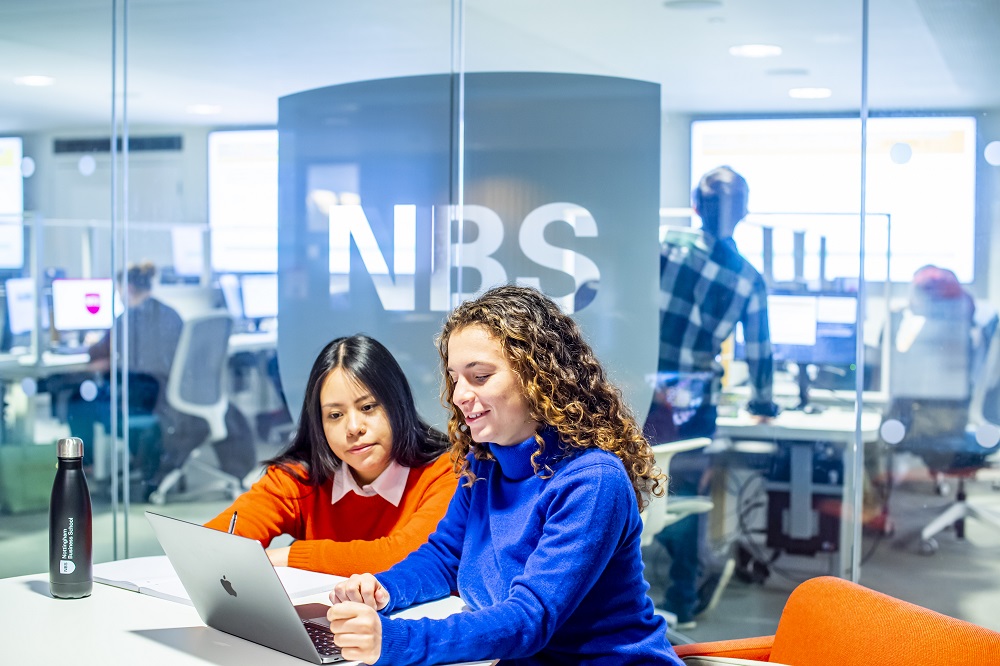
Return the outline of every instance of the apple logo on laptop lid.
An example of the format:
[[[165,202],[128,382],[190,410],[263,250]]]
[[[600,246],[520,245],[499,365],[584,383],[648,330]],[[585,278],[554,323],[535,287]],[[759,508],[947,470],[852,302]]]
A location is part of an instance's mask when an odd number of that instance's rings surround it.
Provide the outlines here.
[[[220,581],[220,582],[227,593],[234,597],[238,597],[237,593],[233,587],[232,583],[226,579],[224,574]]]

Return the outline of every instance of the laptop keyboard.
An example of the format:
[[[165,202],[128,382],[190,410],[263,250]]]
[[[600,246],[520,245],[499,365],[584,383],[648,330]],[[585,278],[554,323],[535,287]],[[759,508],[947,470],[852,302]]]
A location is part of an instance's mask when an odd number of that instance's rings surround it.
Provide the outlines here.
[[[334,636],[330,631],[328,622],[324,619],[310,619],[308,620],[303,620],[303,624],[306,628],[307,632],[320,655],[327,657],[340,656],[340,648],[335,645]]]

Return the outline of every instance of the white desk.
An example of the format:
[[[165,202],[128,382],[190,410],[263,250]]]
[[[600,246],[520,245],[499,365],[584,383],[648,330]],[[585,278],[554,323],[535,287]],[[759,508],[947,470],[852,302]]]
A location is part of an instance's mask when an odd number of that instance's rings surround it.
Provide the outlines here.
[[[38,380],[58,375],[83,373],[81,377],[91,372],[88,353],[76,354],[56,354],[46,351],[39,356],[25,352],[0,354],[0,405],[5,411],[0,416],[0,444],[6,444],[9,440],[20,443],[21,439],[34,440],[36,415],[36,392],[27,386]],[[8,410],[8,391],[14,386],[22,386],[24,397],[23,408]],[[22,429],[16,434],[10,431],[14,423],[21,423],[27,430]]]
[[[832,409],[816,414],[788,411],[769,421],[760,422],[743,411],[735,416],[718,416],[716,437],[725,440],[752,440],[772,442],[789,447],[790,459],[788,488],[789,496],[788,536],[802,540],[813,536],[812,496],[821,487],[813,482],[813,449],[815,442],[828,442],[841,448],[843,455],[843,476],[839,484],[829,484],[840,491],[842,508],[853,506],[857,479],[854,474],[857,456],[856,431],[860,431],[862,444],[868,444],[878,440],[881,414],[862,410],[860,430],[857,429],[856,412]],[[834,555],[834,574],[850,578],[851,562],[850,554],[854,530],[853,521],[844,520],[841,514],[838,549]]]
[[[76,354],[56,354],[46,351],[39,357],[34,354],[3,355],[0,359],[0,379],[10,382],[17,381],[30,377],[35,378],[43,378],[58,374],[89,371],[89,354],[85,352]]]
[[[838,390],[810,387],[809,400],[811,404],[845,410],[853,409],[857,398],[856,391],[837,389]],[[797,384],[786,382],[775,382],[773,389],[774,402],[784,405],[794,405],[798,403],[799,394]],[[721,401],[725,404],[743,405],[750,399],[751,391],[749,386],[742,385],[734,387],[727,387],[723,392]],[[862,391],[862,404],[864,409],[881,409],[888,403],[888,394],[878,391]]]
[[[307,662],[207,627],[201,621],[193,607],[96,583],[91,597],[74,600],[60,600],[50,597],[47,574],[0,579],[0,618],[4,635],[3,664],[73,664],[85,666],[134,663],[146,666],[185,666],[193,664],[213,664],[217,666],[240,666],[265,663],[271,666],[301,666]],[[448,598],[410,610],[424,617],[445,617],[460,609],[461,600]],[[328,602],[325,594],[295,600],[299,602]],[[484,666],[496,662],[475,662]]]
[[[276,349],[277,343],[277,330],[271,330],[269,331],[250,333],[234,333],[230,335],[228,352],[230,356],[240,352],[255,352],[272,350]]]
[[[90,374],[96,377],[98,373],[92,370],[88,353],[70,354],[56,354],[46,350],[39,356],[26,351],[18,353],[0,353],[0,407],[5,400],[5,391],[12,385],[23,384],[27,380],[40,380],[59,375],[79,375],[80,382]],[[230,356],[242,352],[256,353],[276,349],[277,333],[273,331],[235,334],[230,337],[228,352]],[[35,420],[35,394],[28,389],[24,389],[28,397],[25,413],[20,418],[29,424],[33,424]],[[0,414],[0,443],[8,438],[4,421]]]

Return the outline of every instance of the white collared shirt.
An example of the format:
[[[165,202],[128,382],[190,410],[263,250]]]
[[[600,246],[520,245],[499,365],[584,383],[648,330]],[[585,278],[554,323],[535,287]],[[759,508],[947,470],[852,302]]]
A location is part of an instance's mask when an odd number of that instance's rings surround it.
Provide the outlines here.
[[[353,492],[364,497],[380,496],[397,508],[403,496],[410,469],[391,461],[388,467],[370,484],[359,486],[353,475],[345,464],[341,464],[334,473],[332,484],[332,493],[331,504],[335,504],[349,492]]]

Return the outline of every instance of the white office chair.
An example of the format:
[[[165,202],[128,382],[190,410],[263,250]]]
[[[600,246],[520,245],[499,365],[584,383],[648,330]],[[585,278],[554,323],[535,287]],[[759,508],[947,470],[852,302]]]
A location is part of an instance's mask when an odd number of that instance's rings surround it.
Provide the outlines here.
[[[666,492],[660,497],[650,496],[649,502],[641,513],[643,528],[640,542],[643,548],[651,546],[656,535],[666,527],[690,515],[710,512],[714,505],[708,498],[696,497],[669,498]],[[712,440],[708,436],[653,445],[652,447],[657,465],[663,473],[668,474],[671,460],[678,453],[694,450],[708,446]],[[673,613],[658,608],[654,611],[666,619],[668,626],[668,639],[675,644],[692,642],[689,638],[674,631],[678,619]]]
[[[184,322],[166,387],[166,405],[182,417],[199,419],[207,425],[208,433],[204,441],[196,444],[179,465],[166,474],[148,498],[152,504],[164,504],[168,498],[180,498],[190,495],[175,492],[175,486],[196,471],[221,482],[222,489],[234,499],[244,491],[243,474],[237,475],[223,470],[221,456],[209,452],[213,445],[226,440],[228,433],[227,418],[230,408],[227,390],[227,377],[228,341],[234,323],[227,312],[214,312],[190,318]],[[169,448],[171,433],[168,426],[163,433],[165,451]],[[214,456],[220,464],[210,462]]]
[[[710,512],[713,507],[712,501],[705,497],[697,497],[669,498],[666,493],[661,497],[652,497],[641,515],[643,526],[641,541],[643,547],[651,546],[655,536],[666,527],[690,515]],[[670,463],[673,456],[679,453],[707,447],[713,441],[707,437],[702,437],[657,444],[652,446],[657,465],[663,473],[669,474]]]

